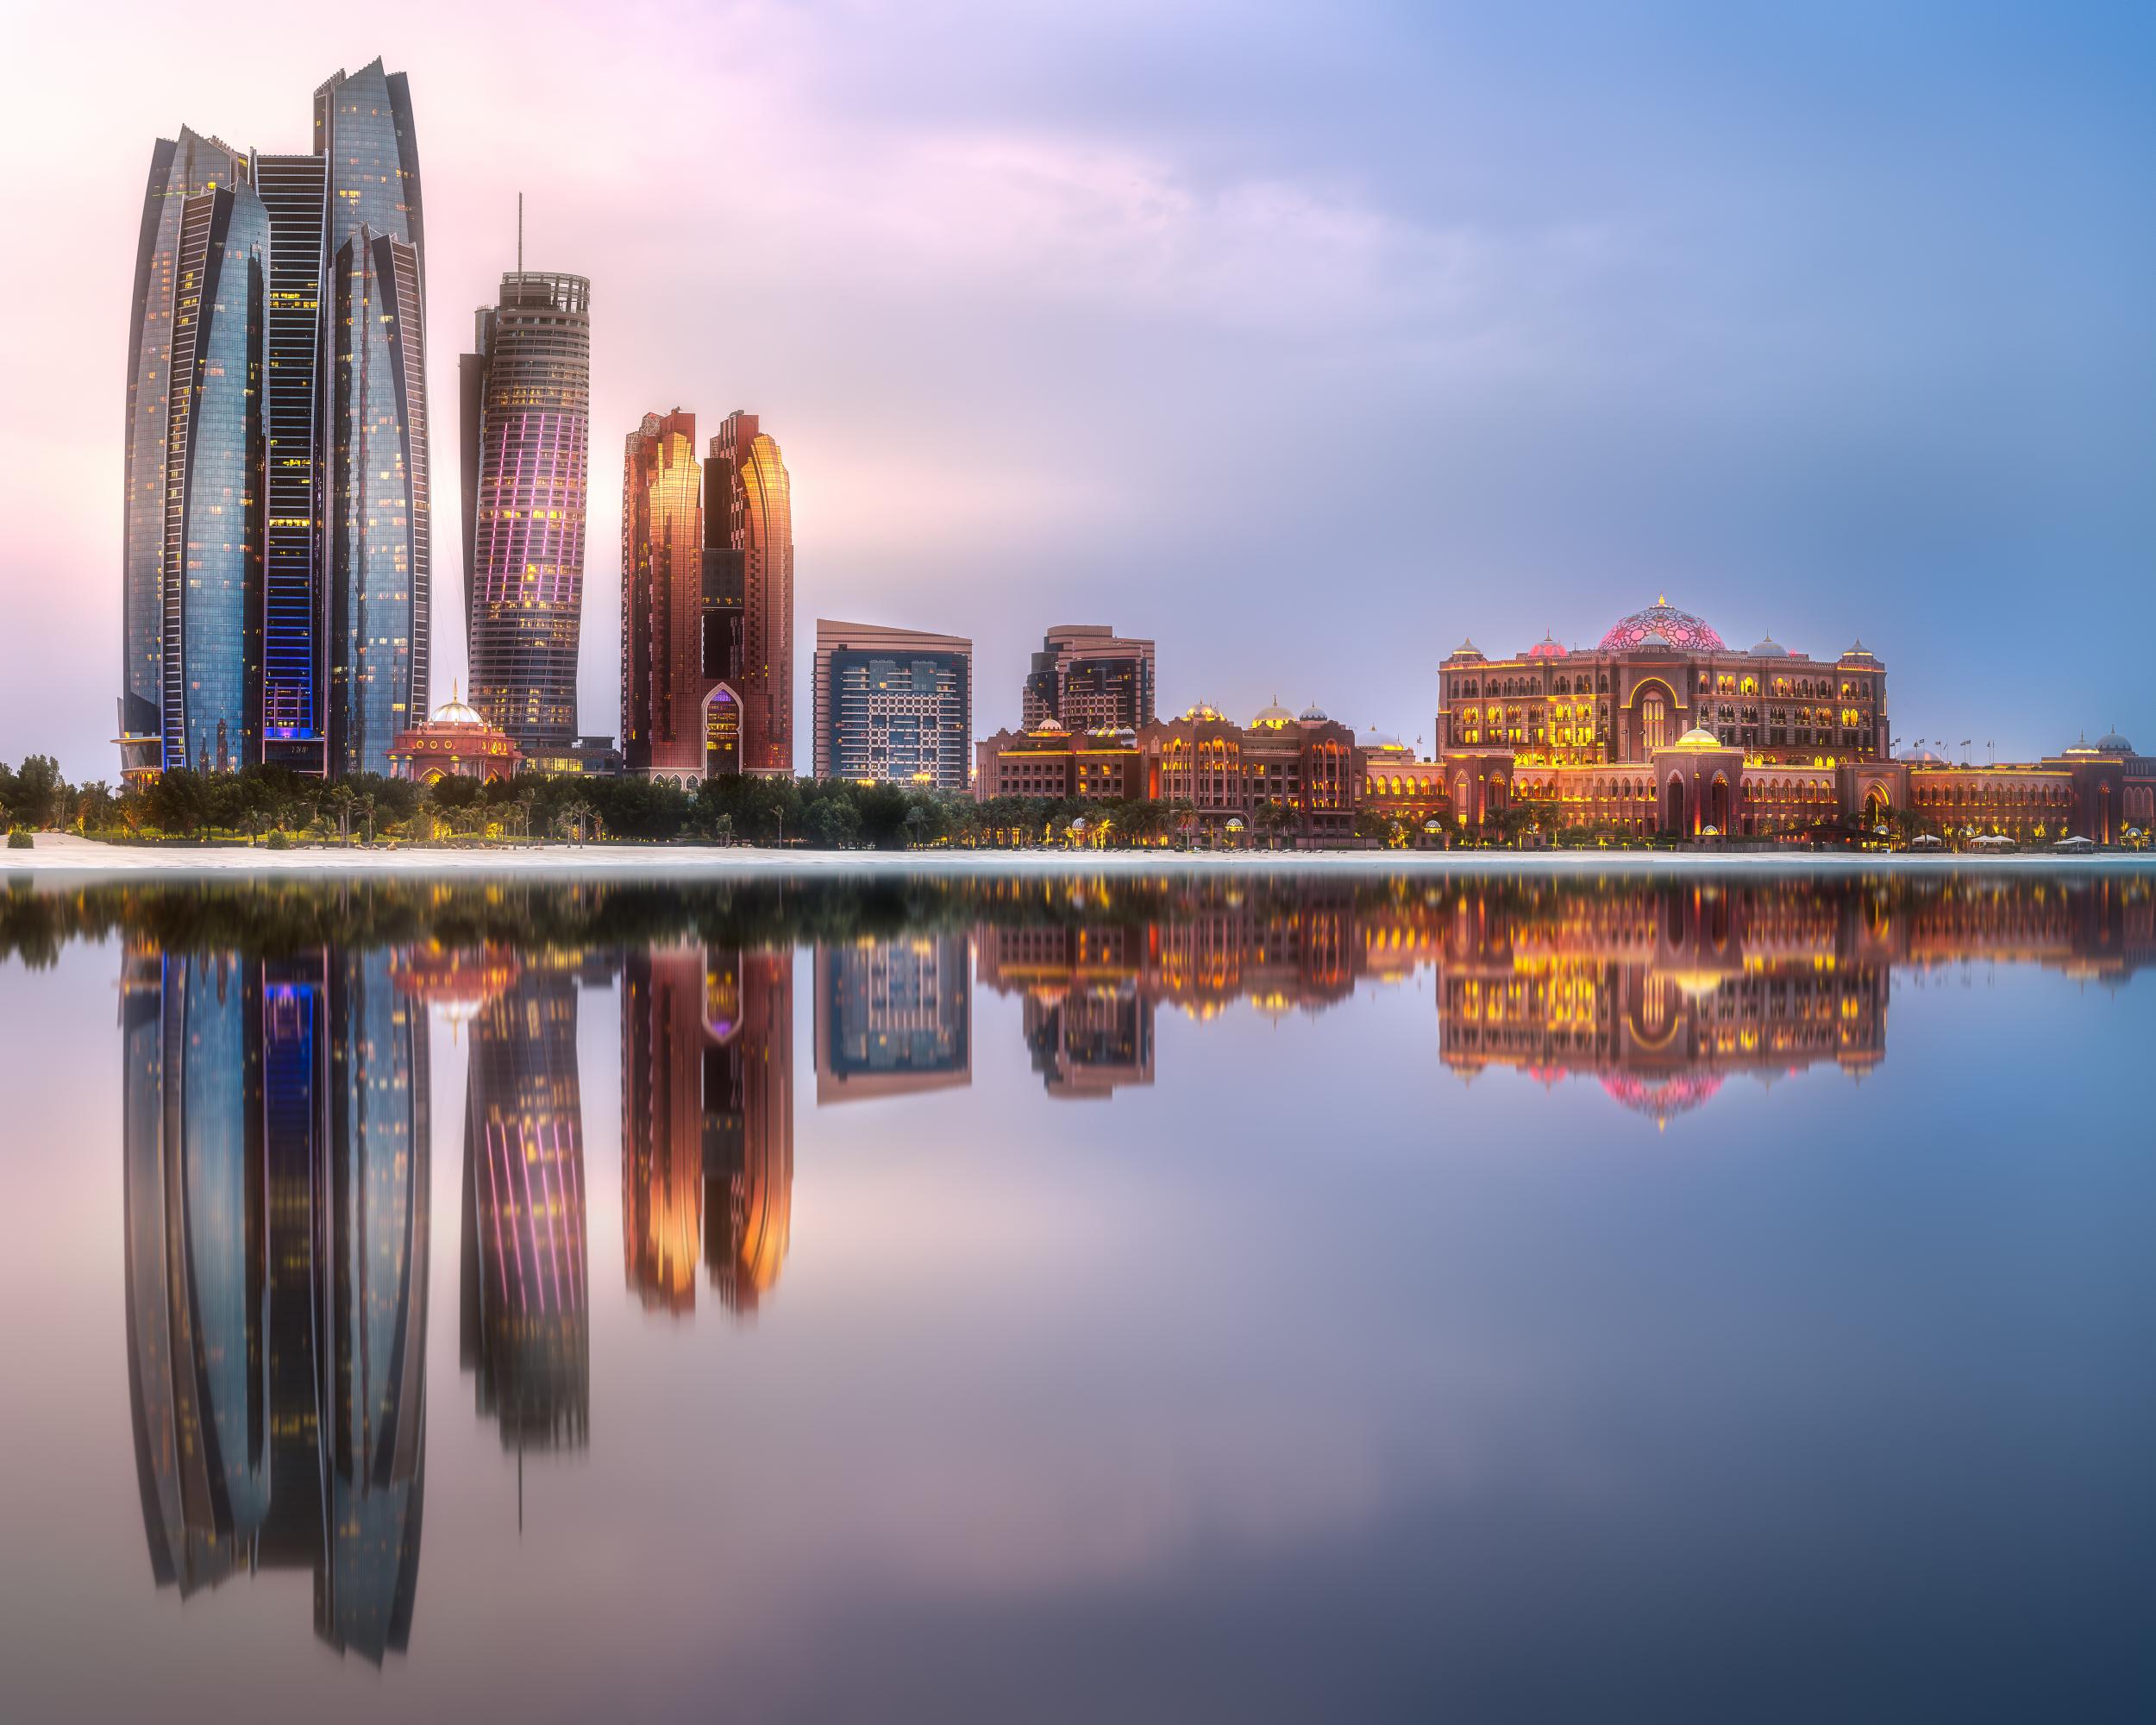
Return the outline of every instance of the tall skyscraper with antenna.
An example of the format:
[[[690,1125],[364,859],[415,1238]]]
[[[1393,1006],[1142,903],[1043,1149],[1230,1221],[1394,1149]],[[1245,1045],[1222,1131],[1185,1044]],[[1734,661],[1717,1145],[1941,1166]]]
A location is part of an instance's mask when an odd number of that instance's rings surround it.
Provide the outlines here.
[[[476,311],[473,351],[460,357],[461,461],[465,595],[472,704],[535,761],[561,755],[577,741],[576,691],[588,497],[590,283],[581,276],[524,270],[520,196],[517,270],[503,276],[497,304]]]

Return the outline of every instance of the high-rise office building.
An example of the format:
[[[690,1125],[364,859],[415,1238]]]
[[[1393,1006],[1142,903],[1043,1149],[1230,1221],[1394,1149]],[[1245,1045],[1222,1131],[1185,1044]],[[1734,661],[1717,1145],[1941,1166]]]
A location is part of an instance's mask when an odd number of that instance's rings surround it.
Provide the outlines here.
[[[385,771],[394,736],[429,707],[429,517],[423,234],[416,137],[407,81],[376,62],[317,90],[310,154],[250,156],[188,130],[155,144],[138,241],[128,370],[123,566],[122,772],[137,781],[175,766],[225,771],[262,759],[314,772]]]
[[[678,409],[666,415],[649,414],[626,440],[623,492],[621,737],[624,769],[687,785],[705,775],[709,700],[720,680],[705,674],[705,568],[700,464],[696,457],[694,414]]]
[[[1031,731],[1051,718],[1073,733],[1106,728],[1132,731],[1155,721],[1156,645],[1153,640],[1119,637],[1109,625],[1061,625],[1047,632],[1042,650],[1034,654],[1022,690],[1021,728]]]
[[[705,469],[705,519],[707,549],[732,555],[721,568],[724,603],[739,606],[738,646],[721,676],[738,699],[741,711],[737,771],[790,777],[793,768],[793,554],[789,475],[776,441],[761,430],[758,416],[736,411],[727,417],[710,442]],[[730,593],[735,580],[740,586],[737,599]]]
[[[971,749],[971,641],[963,638],[888,627],[818,619],[813,706],[814,766],[817,778],[911,784],[961,792],[968,787]]]
[[[576,692],[588,489],[590,289],[584,277],[523,271],[503,276],[497,304],[477,310],[473,352],[460,358],[461,457],[465,593],[472,705],[532,759],[570,751],[577,738]]]
[[[318,775],[325,770],[327,716],[323,455],[328,429],[321,385],[324,375],[323,308],[327,301],[329,160],[321,154],[256,156],[255,183],[270,219],[269,298],[264,336],[266,365],[261,403],[266,466],[262,649],[263,756],[267,761]]]
[[[129,360],[123,600],[126,680],[120,715],[123,770],[132,778],[175,767],[231,771],[260,758],[263,430],[258,404],[271,241],[269,223],[244,155],[184,129],[179,139],[155,144],[138,244]]]

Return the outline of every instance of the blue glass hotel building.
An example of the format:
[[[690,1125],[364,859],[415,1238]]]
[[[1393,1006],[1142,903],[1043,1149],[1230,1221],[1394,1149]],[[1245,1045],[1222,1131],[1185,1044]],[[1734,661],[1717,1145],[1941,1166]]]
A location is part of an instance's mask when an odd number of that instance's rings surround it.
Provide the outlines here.
[[[814,769],[818,779],[843,778],[862,783],[891,782],[962,792],[968,787],[971,729],[972,643],[966,638],[887,626],[818,619],[814,669]]]
[[[423,227],[416,137],[407,82],[375,62],[316,91],[310,152],[284,155],[245,152],[188,130],[154,145],[138,239],[129,353],[123,561],[124,673],[119,713],[123,773],[138,781],[177,766],[219,772],[266,760],[314,773],[387,769],[394,735],[428,707],[429,518]]]

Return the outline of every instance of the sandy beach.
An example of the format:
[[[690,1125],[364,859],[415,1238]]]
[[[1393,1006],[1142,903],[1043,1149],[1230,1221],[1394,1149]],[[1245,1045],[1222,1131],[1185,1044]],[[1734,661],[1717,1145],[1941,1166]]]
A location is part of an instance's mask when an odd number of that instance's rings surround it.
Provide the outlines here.
[[[172,848],[110,844],[66,835],[40,833],[32,850],[7,852],[5,873],[53,880],[141,875],[296,877],[436,875],[686,876],[723,874],[818,875],[1200,875],[1237,874],[1474,875],[1686,872],[1721,875],[2028,873],[2156,875],[2156,854],[1965,856],[1822,852],[1562,850],[1230,852],[1009,850],[830,851],[648,844],[556,844],[487,850],[325,848],[277,851],[246,847]]]

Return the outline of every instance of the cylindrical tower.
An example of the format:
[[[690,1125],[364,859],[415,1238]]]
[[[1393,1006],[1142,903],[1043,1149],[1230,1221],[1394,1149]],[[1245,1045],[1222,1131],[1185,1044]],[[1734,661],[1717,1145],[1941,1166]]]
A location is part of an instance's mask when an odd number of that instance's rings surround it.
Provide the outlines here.
[[[535,761],[573,746],[578,732],[576,691],[588,492],[590,322],[588,279],[570,274],[519,272],[503,276],[498,304],[476,312],[475,352],[462,357],[461,369],[465,577],[472,704]]]

